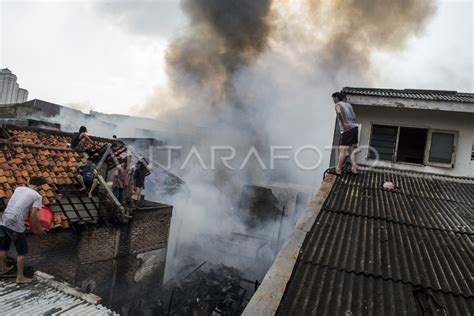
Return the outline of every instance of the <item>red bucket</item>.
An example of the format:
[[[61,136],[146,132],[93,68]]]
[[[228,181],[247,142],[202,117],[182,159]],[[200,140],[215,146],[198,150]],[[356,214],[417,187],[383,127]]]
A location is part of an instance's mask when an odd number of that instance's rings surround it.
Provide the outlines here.
[[[41,225],[46,231],[50,228],[53,221],[53,211],[50,209],[44,206],[43,206],[37,211],[37,215]],[[36,228],[31,218],[31,212],[28,216],[27,221],[30,227],[31,231],[35,234],[37,233]]]

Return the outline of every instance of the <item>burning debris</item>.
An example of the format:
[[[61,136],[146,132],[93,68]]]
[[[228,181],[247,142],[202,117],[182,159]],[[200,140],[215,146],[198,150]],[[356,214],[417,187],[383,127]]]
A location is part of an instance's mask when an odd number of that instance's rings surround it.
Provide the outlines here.
[[[164,294],[160,303],[160,309],[156,312],[160,315],[177,315],[181,316],[194,315],[240,315],[247,304],[253,292],[248,289],[255,290],[258,285],[257,281],[253,282],[244,278],[242,273],[236,269],[222,265],[214,266],[209,267],[209,263],[203,262],[189,273],[181,281],[176,282],[172,280],[165,285]]]
[[[263,187],[250,185],[245,185],[242,191],[239,203],[239,208],[244,213],[247,218],[246,224],[250,227],[253,227],[264,222],[280,217],[282,212],[278,206],[278,200],[273,194],[271,189]]]

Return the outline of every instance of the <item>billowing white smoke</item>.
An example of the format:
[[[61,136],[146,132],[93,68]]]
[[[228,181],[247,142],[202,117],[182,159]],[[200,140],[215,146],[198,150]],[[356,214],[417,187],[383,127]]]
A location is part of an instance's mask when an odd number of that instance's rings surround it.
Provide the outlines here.
[[[205,163],[210,166],[210,146],[231,146],[237,149],[237,159],[230,163],[237,168],[251,148],[255,146],[268,168],[270,146],[291,146],[294,150],[285,152],[291,156],[302,146],[316,146],[322,152],[322,157],[307,151],[299,157],[305,166],[313,165],[321,159],[319,168],[309,171],[299,169],[293,160],[277,163],[275,170],[263,170],[255,160],[242,171],[233,171],[218,163],[216,170],[203,170],[196,161],[178,174],[187,182],[186,190],[171,200],[175,207],[167,267],[173,267],[186,256],[193,256],[205,260],[219,261],[239,266],[239,255],[247,250],[226,247],[235,236],[234,232],[253,233],[233,211],[243,185],[248,184],[290,183],[300,185],[314,192],[328,163],[334,128],[334,115],[330,95],[344,86],[369,86],[371,77],[370,56],[374,51],[386,49],[401,49],[408,38],[421,30],[435,9],[430,0],[371,1],[367,0],[346,1],[312,0],[297,1],[289,0],[260,1],[228,0],[182,0],[183,7],[189,18],[189,23],[182,34],[171,44],[168,54],[168,72],[170,83],[168,87],[158,89],[142,112],[157,115],[161,120],[172,119],[180,122],[181,127],[188,126],[188,132],[198,139],[196,146]],[[272,236],[273,225],[258,228],[262,235]],[[259,249],[262,245],[256,242],[241,247]],[[205,126],[198,130],[195,126]]]

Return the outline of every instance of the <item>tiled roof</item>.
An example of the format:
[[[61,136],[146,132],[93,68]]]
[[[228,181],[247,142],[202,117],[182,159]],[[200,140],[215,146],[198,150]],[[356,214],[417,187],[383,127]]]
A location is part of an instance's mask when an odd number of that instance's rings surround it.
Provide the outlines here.
[[[359,176],[346,175],[337,179],[316,220],[306,239],[279,309],[281,315],[331,314],[338,315],[360,315],[369,312],[386,315],[415,314],[423,310],[435,314],[445,312],[450,315],[466,315],[472,312],[474,301],[473,284],[471,272],[473,259],[474,189],[474,180],[379,169],[365,171]],[[380,189],[384,181],[392,181],[401,188],[398,192],[390,192]]]
[[[32,284],[19,286],[15,284],[14,279],[0,279],[0,309],[2,315],[118,315],[111,310],[99,304],[99,305],[89,302],[81,296],[82,292],[75,295],[78,291],[65,283],[60,283],[56,281],[51,281],[60,284],[57,288],[43,281],[36,282]]]
[[[7,126],[6,130],[10,136],[14,137],[13,144],[20,145],[35,146],[44,148],[45,147],[53,149],[70,149],[70,142],[72,134],[63,132],[49,130],[45,130],[37,128],[23,128],[15,126]],[[93,137],[94,143],[89,145],[86,149],[87,152],[92,152],[102,147],[108,143],[113,142],[117,143],[117,141],[109,140],[97,137]]]
[[[20,145],[9,146],[5,144],[0,144],[0,199],[3,199],[4,205],[11,196],[17,185],[26,185],[31,176],[43,176],[47,182],[39,193],[43,196],[43,204],[54,204],[56,201],[55,195],[56,185],[77,184],[74,174],[79,166],[83,161],[82,155],[78,152],[67,150],[44,149]]]
[[[364,88],[346,87],[341,91],[347,95],[360,95],[365,96],[386,97],[401,98],[434,101],[462,102],[465,103],[474,103],[474,93],[463,93],[454,91],[432,90],[406,89],[402,90],[392,89]]]
[[[76,170],[85,160],[82,153],[69,149],[69,143],[72,135],[68,133],[32,128],[24,128],[13,126],[7,126],[0,129],[0,212],[4,209],[17,186],[27,185],[30,176],[42,176],[47,182],[39,192],[43,197],[43,204],[51,207],[55,213],[55,225],[66,226],[63,221],[86,223],[90,221],[96,221],[98,213],[99,202],[97,197],[90,199],[79,192],[80,187],[75,177]],[[94,138],[94,144],[86,149],[92,155],[110,141],[98,138]],[[119,156],[125,154],[126,149],[121,143],[110,140],[113,145],[114,152]]]

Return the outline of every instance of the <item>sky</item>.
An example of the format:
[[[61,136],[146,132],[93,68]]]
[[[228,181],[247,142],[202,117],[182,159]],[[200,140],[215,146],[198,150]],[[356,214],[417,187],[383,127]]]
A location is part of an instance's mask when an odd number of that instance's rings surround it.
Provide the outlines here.
[[[44,1],[0,0],[0,68],[8,67],[17,75],[20,86],[29,90],[29,99],[37,98],[78,108],[86,112],[92,110],[109,113],[133,114],[146,103],[156,90],[168,86],[164,59],[168,45],[186,26],[186,18],[182,12],[178,0],[130,0],[111,3],[102,0],[96,1]],[[445,0],[439,2],[437,11],[423,32],[410,39],[407,45],[401,50],[376,52],[372,57],[372,86],[387,88],[411,88],[453,90],[468,92],[474,92],[474,22],[474,0]]]

